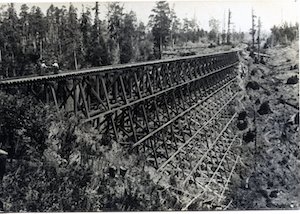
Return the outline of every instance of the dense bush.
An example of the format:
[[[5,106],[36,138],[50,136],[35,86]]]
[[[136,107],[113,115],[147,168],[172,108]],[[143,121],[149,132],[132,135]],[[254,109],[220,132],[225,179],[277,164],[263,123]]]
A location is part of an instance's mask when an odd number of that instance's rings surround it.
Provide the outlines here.
[[[136,61],[145,61],[152,60],[154,59],[153,50],[153,45],[150,41],[144,40],[146,41],[141,41],[138,47],[138,51],[137,49],[138,54],[136,56]]]
[[[44,142],[46,138],[47,134],[48,125],[47,121],[50,120],[51,115],[47,114],[51,108],[50,106],[45,106],[32,97],[27,97],[24,95],[14,95],[14,96],[6,94],[0,92],[0,144],[2,148],[8,151],[10,157],[21,158],[25,158],[29,155],[34,155],[26,153],[30,151],[36,153],[34,154],[42,153],[45,148]]]
[[[149,172],[145,171],[141,161],[133,154],[129,156],[127,152],[121,145],[112,142],[104,136],[99,135],[97,131],[81,125],[76,117],[63,117],[51,112],[51,108],[40,104],[32,98],[1,94],[1,134],[12,133],[11,142],[18,142],[18,148],[22,148],[22,152],[20,152],[8,161],[7,172],[3,180],[0,197],[6,211],[89,211],[112,210],[116,211],[127,210],[165,210],[171,207],[176,208],[176,197],[162,187],[153,182]],[[162,198],[169,199],[171,200],[162,200]]]

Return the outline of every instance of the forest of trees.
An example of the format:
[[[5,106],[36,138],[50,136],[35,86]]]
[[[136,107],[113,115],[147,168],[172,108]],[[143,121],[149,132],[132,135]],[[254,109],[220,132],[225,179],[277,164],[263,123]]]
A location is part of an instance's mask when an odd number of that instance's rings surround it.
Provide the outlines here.
[[[18,14],[13,3],[0,6],[0,74],[1,78],[25,75],[36,74],[39,67],[39,63],[43,60],[50,65],[57,59],[60,68],[64,70],[85,68],[89,67],[149,60],[154,59],[160,59],[162,51],[168,46],[173,47],[191,42],[196,43],[203,37],[207,37],[212,42],[218,43],[220,41],[219,26],[212,25],[210,32],[205,31],[198,26],[197,20],[185,18],[181,21],[176,15],[174,9],[170,9],[169,3],[160,0],[153,9],[148,23],[138,22],[136,15],[133,11],[125,12],[123,4],[116,2],[101,4],[100,6],[97,1],[92,9],[84,6],[80,9],[74,7],[71,2],[68,6],[57,7],[51,4],[44,15],[40,7],[34,6],[30,8],[25,4],[21,5],[20,9]],[[100,11],[100,7],[106,7],[107,13],[102,21],[99,17]],[[213,18],[212,23],[217,21]]]
[[[297,22],[295,25],[289,24],[285,22],[284,24],[280,26],[276,26],[274,25],[271,29],[271,36],[268,38],[267,43],[270,47],[270,45],[274,45],[281,44],[286,45],[289,43],[287,42],[292,42],[298,39],[299,39],[299,25]]]
[[[62,70],[76,69],[107,65],[161,59],[163,50],[167,47],[181,46],[189,42],[196,43],[203,39],[216,44],[224,44],[226,35],[224,30],[220,33],[220,21],[212,17],[209,21],[209,31],[202,30],[195,19],[184,18],[180,20],[176,15],[174,9],[170,9],[169,2],[159,1],[152,10],[148,23],[138,22],[136,15],[133,11],[125,12],[123,4],[116,2],[100,4],[96,2],[92,8],[83,6],[79,9],[74,7],[71,3],[67,6],[57,7],[51,4],[44,14],[39,6],[29,8],[26,4],[22,4],[18,13],[13,3],[0,6],[0,77],[2,78],[34,74],[38,73],[40,63],[43,59],[48,66],[56,60]],[[279,27],[275,26],[271,29],[272,35],[266,43],[273,45],[287,43],[287,41],[293,41],[298,38],[298,24],[292,25],[285,24]],[[240,41],[244,39],[244,32],[238,33],[233,30],[231,34],[232,40]],[[100,7],[106,7],[107,11],[104,19],[100,21]]]
[[[30,8],[25,4],[22,5],[18,15],[13,3],[4,5],[0,9],[0,75],[6,77],[25,75],[34,73],[38,67],[38,62],[43,59],[50,65],[56,59],[62,69],[76,69],[88,67],[131,62],[136,61],[146,61],[155,58],[160,58],[160,55],[155,52],[160,46],[160,42],[164,45],[178,43],[180,40],[185,42],[189,41],[196,42],[198,38],[205,35],[204,30],[200,30],[194,20],[185,19],[182,24],[175,14],[174,10],[170,10],[168,2],[157,2],[156,7],[152,11],[148,25],[137,21],[136,14],[132,11],[126,13],[122,4],[115,2],[106,4],[101,6],[106,6],[108,10],[104,20],[99,20],[100,6],[97,2],[93,8],[83,7],[81,13],[71,4],[67,7],[62,5],[61,9],[51,4],[44,15],[40,7],[34,6]]]

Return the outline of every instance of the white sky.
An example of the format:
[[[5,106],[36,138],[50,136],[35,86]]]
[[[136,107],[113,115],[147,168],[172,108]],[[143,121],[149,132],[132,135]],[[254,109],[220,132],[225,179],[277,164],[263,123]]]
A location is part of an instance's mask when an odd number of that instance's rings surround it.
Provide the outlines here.
[[[226,21],[227,19],[227,14],[229,7],[232,12],[232,21],[234,24],[236,31],[246,31],[248,32],[251,27],[251,8],[253,8],[256,15],[261,17],[263,31],[264,30],[268,31],[274,24],[278,25],[285,21],[293,24],[300,19],[298,14],[299,8],[299,4],[298,0],[209,0],[187,1],[180,0],[182,1],[168,1],[172,9],[174,4],[174,9],[179,19],[196,17],[201,28],[208,30],[208,21],[212,16],[221,22],[220,26],[222,30],[223,23],[224,11],[226,11]],[[120,3],[124,4],[125,11],[133,10],[137,15],[138,20],[147,24],[151,10],[155,5],[155,1],[138,1],[125,1]],[[69,2],[56,0],[49,2],[49,0],[39,0],[38,2],[30,3],[28,1],[21,0],[15,1],[17,10],[19,9],[21,4],[25,3],[30,7],[34,5],[41,7],[44,13],[51,3],[59,7],[65,4],[68,8]],[[78,12],[82,12],[82,4],[89,7],[93,7],[95,2],[87,1],[73,1],[73,5],[78,8]],[[100,7],[101,18],[105,18],[106,10],[106,1],[99,1]],[[6,0],[0,0],[0,3],[6,3],[11,2]]]

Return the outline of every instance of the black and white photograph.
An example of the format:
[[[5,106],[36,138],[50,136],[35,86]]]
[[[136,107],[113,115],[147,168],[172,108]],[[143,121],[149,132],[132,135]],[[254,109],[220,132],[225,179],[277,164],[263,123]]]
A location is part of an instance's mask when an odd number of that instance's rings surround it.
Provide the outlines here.
[[[193,211],[300,210],[300,156],[299,109],[299,0],[229,0],[121,1],[6,1],[0,0],[0,212],[74,212]]]

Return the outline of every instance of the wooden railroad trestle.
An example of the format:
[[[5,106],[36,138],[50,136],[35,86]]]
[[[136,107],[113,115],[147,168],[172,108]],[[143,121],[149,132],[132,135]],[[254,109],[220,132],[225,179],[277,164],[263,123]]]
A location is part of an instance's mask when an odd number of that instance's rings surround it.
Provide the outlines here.
[[[208,195],[214,195],[217,201],[224,199],[224,193],[239,160],[238,150],[239,140],[234,128],[236,99],[239,89],[236,83],[236,68],[239,62],[238,51],[232,51],[208,55],[184,57],[177,59],[163,60],[131,64],[112,66],[60,73],[46,76],[28,77],[6,80],[0,80],[0,89],[11,93],[15,90],[30,93],[45,103],[54,104],[58,110],[63,110],[79,116],[83,122],[98,130],[103,139],[116,141],[127,146],[133,151],[137,152],[163,176],[177,180],[167,188],[180,192],[180,198],[184,201],[182,209],[189,209],[194,202]]]
[[[0,81],[0,88],[4,90],[21,89],[33,94],[45,103],[53,103],[59,111],[63,109],[68,112],[72,112],[76,115],[81,115],[83,123],[88,123],[97,128],[102,136],[130,146],[138,151],[142,151],[144,155],[148,155],[156,168],[160,167],[160,159],[168,159],[174,150],[192,134],[192,123],[189,119],[188,113],[227,85],[229,85],[230,90],[236,90],[234,79],[236,75],[235,69],[238,62],[238,51],[233,51],[207,55],[184,57],[183,58],[113,66],[108,66],[77,71],[73,71],[45,76],[29,77]],[[164,153],[160,152],[160,148],[164,148]]]

